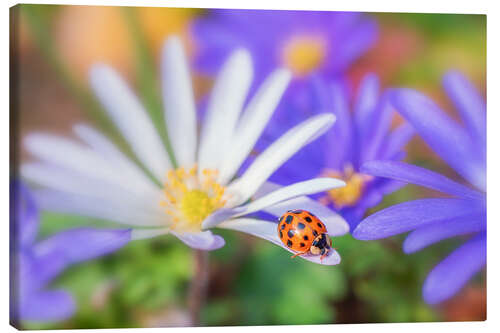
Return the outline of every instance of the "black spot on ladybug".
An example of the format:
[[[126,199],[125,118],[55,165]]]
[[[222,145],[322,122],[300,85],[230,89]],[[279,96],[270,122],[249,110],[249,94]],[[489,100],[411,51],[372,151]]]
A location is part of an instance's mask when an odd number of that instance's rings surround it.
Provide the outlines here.
[[[292,230],[289,230],[287,234],[289,238],[293,238],[295,234],[294,230],[290,229]]]
[[[293,218],[293,216],[289,215],[288,215],[285,220],[286,223],[289,224],[292,222]]]
[[[292,247],[293,243],[291,240],[288,240],[287,242],[287,246],[290,247]]]
[[[284,230],[286,226],[283,222],[283,224],[281,224],[281,230]]]
[[[280,222],[283,220],[283,216],[282,215],[279,219],[279,223]]]
[[[305,217],[305,221],[309,223],[313,221],[312,220],[311,217],[307,216]]]
[[[319,222],[317,223],[318,227],[322,228],[322,224]]]
[[[304,229],[305,227],[306,226],[302,223],[298,223],[297,228],[300,229]]]
[[[304,234],[303,239],[307,241],[308,240],[308,236],[306,234],[305,236]]]
[[[283,234],[281,230],[280,233],[280,238],[283,238]]]
[[[313,234],[315,237],[319,235],[318,234],[316,230],[313,230]]]
[[[302,210],[295,210],[293,211],[292,212],[292,213],[297,214],[301,214],[302,212]]]
[[[300,247],[304,247],[306,245],[304,243],[300,243]]]

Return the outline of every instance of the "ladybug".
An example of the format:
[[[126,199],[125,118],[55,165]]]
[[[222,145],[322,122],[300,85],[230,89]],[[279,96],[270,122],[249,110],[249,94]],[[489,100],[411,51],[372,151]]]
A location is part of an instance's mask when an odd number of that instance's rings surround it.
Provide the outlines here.
[[[278,229],[278,236],[286,247],[296,252],[291,258],[310,253],[314,255],[321,255],[321,260],[328,254],[332,247],[332,243],[327,234],[327,230],[323,222],[310,212],[303,210],[289,210],[279,218]]]

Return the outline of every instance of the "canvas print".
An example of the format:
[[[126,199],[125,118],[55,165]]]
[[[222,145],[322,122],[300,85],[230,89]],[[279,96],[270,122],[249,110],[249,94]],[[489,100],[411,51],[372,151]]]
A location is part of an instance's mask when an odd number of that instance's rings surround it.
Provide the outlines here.
[[[315,11],[37,5],[20,4],[10,9],[10,83],[11,95],[10,120],[10,322],[19,329],[56,329],[418,322],[486,321],[486,15]]]

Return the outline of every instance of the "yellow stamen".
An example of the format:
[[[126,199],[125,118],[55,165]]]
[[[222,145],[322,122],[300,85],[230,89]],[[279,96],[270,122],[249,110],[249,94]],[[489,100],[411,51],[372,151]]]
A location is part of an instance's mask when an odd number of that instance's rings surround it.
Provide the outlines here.
[[[195,164],[189,171],[189,175],[192,176],[194,176],[196,173],[197,169],[197,165]]]
[[[324,203],[331,203],[338,209],[348,206],[352,206],[356,204],[361,197],[367,181],[371,180],[370,176],[354,172],[354,171],[351,165],[347,165],[342,172],[331,170],[327,170],[322,174],[323,176],[341,179],[346,182],[346,186],[328,191],[326,196],[320,200]]]
[[[173,223],[172,227],[178,231],[200,231],[201,227],[201,222],[208,216],[216,210],[224,206],[226,201],[223,198],[225,188],[216,182],[217,170],[203,169],[199,177],[196,165],[188,169],[181,167],[175,170],[170,170],[167,174],[167,180],[164,185],[164,191],[166,199],[160,202],[160,205],[165,208],[166,213],[172,217]]]
[[[282,58],[284,65],[291,69],[296,76],[303,76],[311,72],[319,67],[325,59],[326,55],[326,47],[327,43],[320,37],[316,36],[295,36],[288,41],[283,49]]]

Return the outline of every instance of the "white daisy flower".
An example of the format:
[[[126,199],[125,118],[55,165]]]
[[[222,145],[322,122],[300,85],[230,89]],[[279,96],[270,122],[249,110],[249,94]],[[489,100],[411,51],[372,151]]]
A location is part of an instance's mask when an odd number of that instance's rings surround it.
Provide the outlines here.
[[[265,211],[278,217],[289,209],[303,209],[311,211],[324,222],[331,237],[348,233],[349,226],[339,215],[305,196],[345,185],[340,179],[318,178],[282,187],[265,182],[269,176],[302,147],[312,141],[331,127],[336,118],[330,113],[321,114],[306,120],[288,131],[261,153],[241,176],[236,177],[238,171],[257,141],[279,101],[290,79],[290,72],[281,68],[271,73],[245,107],[244,102],[252,80],[252,66],[249,53],[244,50],[236,50],[224,65],[215,82],[204,121],[198,136],[195,104],[188,66],[180,41],[173,36],[167,40],[163,50],[161,67],[165,123],[177,166],[170,160],[167,152],[146,111],[130,88],[113,69],[104,65],[97,65],[92,68],[90,75],[92,89],[138,159],[149,172],[150,176],[126,156],[106,137],[90,127],[80,124],[73,128],[81,142],[46,134],[30,134],[25,139],[25,147],[41,161],[23,164],[21,170],[22,176],[41,187],[34,193],[43,209],[105,219],[133,227],[132,239],[142,239],[171,233],[193,249],[216,250],[224,245],[224,239],[208,230],[216,227],[237,230],[265,239],[285,248],[277,236],[277,221],[266,221],[244,216],[259,211]],[[324,264],[338,264],[341,258],[335,250],[321,262]],[[320,263],[319,256],[306,256],[305,259]]]

